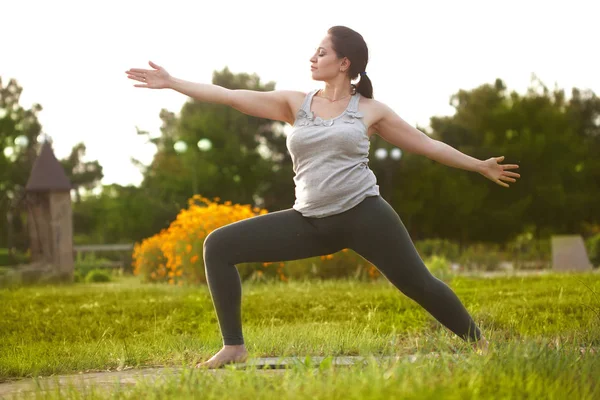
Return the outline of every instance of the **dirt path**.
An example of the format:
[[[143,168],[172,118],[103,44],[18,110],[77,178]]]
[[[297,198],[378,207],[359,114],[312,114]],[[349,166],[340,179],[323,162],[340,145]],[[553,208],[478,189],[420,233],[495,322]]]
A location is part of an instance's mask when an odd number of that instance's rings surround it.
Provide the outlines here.
[[[58,386],[63,391],[71,386],[83,392],[88,391],[93,384],[95,390],[111,393],[118,389],[126,391],[135,386],[139,381],[152,382],[180,375],[184,371],[184,367],[153,367],[149,368],[128,369],[120,371],[83,373],[68,375],[58,375],[46,377],[29,378],[0,384],[0,399],[12,399],[12,395],[22,397],[22,394],[34,394],[36,390],[45,391],[55,390]],[[237,365],[235,370],[243,370],[249,367],[255,367],[266,374],[278,374],[297,364],[305,364],[306,357],[296,357],[278,358],[272,357],[270,358],[252,358],[246,363]],[[332,364],[340,366],[349,366],[369,362],[367,357],[352,356],[348,357],[336,357],[332,359]],[[311,365],[317,367],[326,357],[310,357]],[[207,373],[219,374],[228,373],[228,369],[221,368],[214,370],[201,370]],[[399,357],[388,356],[390,357],[377,357],[376,361],[392,361],[399,360]],[[412,363],[417,357],[413,355],[407,357]]]

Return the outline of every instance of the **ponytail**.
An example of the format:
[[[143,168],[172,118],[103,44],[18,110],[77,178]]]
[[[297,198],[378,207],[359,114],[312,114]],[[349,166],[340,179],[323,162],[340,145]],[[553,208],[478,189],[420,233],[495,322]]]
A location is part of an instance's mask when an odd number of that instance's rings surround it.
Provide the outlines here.
[[[361,76],[360,80],[356,86],[356,89],[358,93],[367,98],[373,99],[373,88],[372,83],[370,79],[365,72],[360,74]]]

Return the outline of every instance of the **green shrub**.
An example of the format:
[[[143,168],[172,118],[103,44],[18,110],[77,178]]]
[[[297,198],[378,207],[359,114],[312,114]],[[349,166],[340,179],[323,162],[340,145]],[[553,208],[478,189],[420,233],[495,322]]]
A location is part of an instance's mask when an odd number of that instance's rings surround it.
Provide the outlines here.
[[[14,281],[13,277],[11,273],[13,272],[13,268],[7,267],[1,267],[0,265],[0,287],[10,286],[9,285]]]
[[[85,276],[78,270],[75,270],[74,273],[74,282],[84,282],[84,280]]]
[[[427,267],[432,274],[439,279],[445,281],[451,279],[454,275],[454,274],[451,268],[451,264],[449,260],[442,256],[434,255],[423,261]]]
[[[92,270],[86,275],[85,280],[87,283],[98,282],[108,282],[112,281],[111,277],[109,273],[105,271],[97,269],[93,270]]]
[[[533,232],[525,232],[520,234],[514,239],[507,243],[507,251],[510,258],[513,263],[514,269],[520,270],[529,269],[541,269],[550,268],[551,264],[551,249],[550,240],[546,239],[535,239]]]
[[[75,271],[79,271],[83,277],[87,276],[89,272],[100,267],[105,265],[111,262],[109,259],[98,257],[93,253],[77,253],[76,257],[74,261],[74,265]]]
[[[591,263],[595,266],[600,266],[600,233],[595,235],[588,238],[585,242],[587,252]]]
[[[459,258],[459,262],[464,269],[469,270],[477,270],[490,271],[497,270],[502,259],[502,255],[497,244],[475,243],[476,244],[469,245],[461,254]]]
[[[460,253],[459,245],[456,243],[446,239],[427,239],[423,240],[415,241],[415,246],[420,256],[424,259],[434,256],[440,256],[451,261],[455,261],[459,259]]]
[[[9,266],[29,263],[31,258],[30,256],[30,252],[28,251],[24,253],[17,251],[10,255],[7,248],[2,248],[0,251],[0,266]]]

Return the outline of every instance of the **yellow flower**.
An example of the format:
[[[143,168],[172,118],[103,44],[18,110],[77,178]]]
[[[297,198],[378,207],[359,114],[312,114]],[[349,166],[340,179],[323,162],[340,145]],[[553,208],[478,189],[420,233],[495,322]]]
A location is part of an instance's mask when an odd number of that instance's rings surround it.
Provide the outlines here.
[[[157,234],[134,245],[132,265],[134,270],[134,274],[142,274],[158,281],[167,276],[167,281],[176,282],[171,278],[183,276],[181,267],[187,263],[183,260],[189,260],[191,264],[198,263],[201,254],[194,254],[194,249],[198,249],[209,234],[216,229],[234,222],[256,216],[256,212],[267,215],[268,211],[248,204],[233,204],[229,200],[220,205],[221,197],[214,197],[213,201],[199,194],[194,194],[188,201],[188,208],[182,210],[168,228],[162,230]],[[191,273],[190,278],[198,281],[203,279]],[[273,263],[263,263],[265,267]]]

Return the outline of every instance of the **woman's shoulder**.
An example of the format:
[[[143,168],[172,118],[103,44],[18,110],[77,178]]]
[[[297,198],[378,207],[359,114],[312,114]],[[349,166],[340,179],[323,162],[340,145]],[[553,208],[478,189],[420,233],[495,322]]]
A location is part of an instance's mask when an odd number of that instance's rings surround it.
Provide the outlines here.
[[[372,107],[377,107],[379,108],[387,106],[382,102],[379,101],[372,98],[369,98],[362,95],[360,95],[360,104],[364,104],[369,106]]]
[[[281,91],[286,98],[290,107],[294,112],[301,108],[304,101],[307,95],[312,92],[307,92],[292,90],[283,90]]]
[[[380,101],[370,98],[360,95],[359,109],[360,109],[374,116],[375,120],[379,119],[378,117],[386,113],[389,108],[386,104]]]
[[[294,90],[278,90],[277,92],[286,97],[290,100],[300,99],[304,99],[310,92],[306,92]]]

